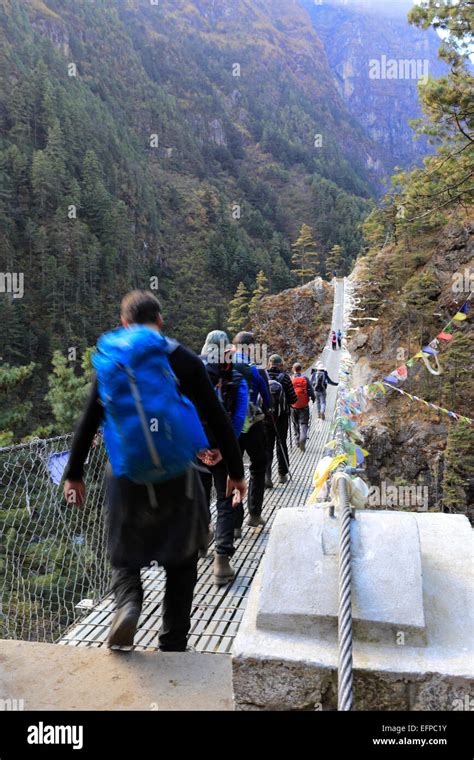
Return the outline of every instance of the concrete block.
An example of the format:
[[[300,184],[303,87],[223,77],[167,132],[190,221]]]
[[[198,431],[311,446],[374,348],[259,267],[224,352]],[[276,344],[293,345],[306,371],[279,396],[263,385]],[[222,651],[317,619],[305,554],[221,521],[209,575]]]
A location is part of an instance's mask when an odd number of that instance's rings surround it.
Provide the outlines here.
[[[460,710],[473,703],[474,685],[472,528],[465,516],[436,513],[400,513],[364,510],[358,512],[352,528],[354,552],[353,563],[354,593],[353,606],[363,626],[354,633],[354,710]],[[334,609],[334,591],[316,589],[314,569],[305,568],[300,577],[308,585],[302,590],[293,580],[283,579],[299,572],[294,563],[295,553],[306,563],[314,562],[314,552],[305,545],[317,543],[323,568],[330,565],[336,541],[332,526],[326,528],[312,515],[322,511],[308,508],[304,510],[281,510],[274,523],[266,555],[254,582],[233,652],[233,674],[234,696],[237,709],[268,710],[337,709],[337,631],[318,627],[318,614],[323,609],[329,620]],[[399,544],[407,536],[403,563],[399,563],[392,538]],[[414,608],[407,605],[401,588],[407,580],[411,587],[407,590]],[[399,626],[400,635],[390,641],[380,631],[395,630]],[[376,539],[373,548],[374,556],[364,557],[371,540],[368,534]],[[306,600],[309,619],[299,628]],[[269,569],[279,576],[274,584],[266,575]],[[289,518],[284,512],[299,512],[299,517]],[[323,575],[317,582],[325,583],[329,576]],[[402,573],[402,584],[393,574]],[[369,599],[377,605],[373,610],[368,603]],[[407,533],[397,531],[403,525]],[[371,636],[372,625],[377,636]]]
[[[281,509],[275,521],[264,561],[257,624],[262,629],[302,632],[316,637],[330,639],[337,635],[338,591],[338,524],[335,518],[330,519],[324,509]],[[400,633],[413,645],[423,645],[425,641],[425,625],[423,609],[420,544],[418,526],[414,515],[402,512],[387,512],[383,521],[378,518],[378,513],[360,511],[356,520],[351,522],[351,538],[353,562],[353,624],[355,637],[369,641],[395,643]]]

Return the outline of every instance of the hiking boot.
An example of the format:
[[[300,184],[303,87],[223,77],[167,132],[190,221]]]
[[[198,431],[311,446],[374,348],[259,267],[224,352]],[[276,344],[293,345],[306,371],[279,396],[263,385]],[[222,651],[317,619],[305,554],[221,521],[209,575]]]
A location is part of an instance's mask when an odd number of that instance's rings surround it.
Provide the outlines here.
[[[208,555],[208,549],[210,545],[214,539],[214,534],[215,536],[214,530],[210,524],[208,531],[207,543],[207,547],[205,548],[201,548],[199,551],[199,558],[206,558]]]
[[[164,653],[170,652],[173,653],[194,653],[197,651],[195,647],[196,646],[190,645],[188,644],[185,649],[170,649],[158,647],[158,651]]]
[[[283,484],[287,482],[288,477],[287,474],[280,474],[279,477],[279,483]]]
[[[248,526],[256,528],[259,527],[263,527],[266,523],[266,521],[261,516],[257,515],[250,515],[248,522],[247,521]]]
[[[320,418],[323,420],[325,420],[325,413],[323,410],[320,414]]]
[[[235,528],[234,531],[234,539],[240,539],[242,536],[242,529],[240,528]]]
[[[265,488],[269,489],[273,488],[273,483],[270,475],[266,475],[265,478]]]
[[[306,441],[299,441],[297,445],[301,452],[304,453],[306,448]]]
[[[219,586],[224,585],[233,580],[235,575],[235,571],[231,564],[228,556],[216,554],[214,558],[214,564],[213,568],[214,578],[214,583]]]
[[[110,648],[115,646],[132,647],[141,611],[140,606],[133,602],[127,602],[124,606],[117,609],[112,622],[107,641],[107,646]]]

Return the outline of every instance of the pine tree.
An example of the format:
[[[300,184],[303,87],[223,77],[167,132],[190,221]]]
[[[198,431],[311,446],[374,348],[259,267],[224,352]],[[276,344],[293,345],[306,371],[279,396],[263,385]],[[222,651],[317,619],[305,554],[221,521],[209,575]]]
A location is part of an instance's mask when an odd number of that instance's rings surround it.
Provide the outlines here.
[[[0,412],[0,446],[6,446],[13,442],[15,436],[15,432],[25,423],[32,408],[32,404],[21,400],[24,395],[21,387],[24,381],[30,378],[35,367],[34,362],[28,365],[14,367],[7,364],[0,365],[0,392],[2,396],[2,408]]]
[[[335,271],[339,277],[346,273],[346,264],[344,251],[341,245],[336,244],[331,249],[326,259],[326,274],[329,278]]]
[[[301,279],[301,283],[315,276],[317,272],[317,267],[316,258],[319,254],[315,249],[317,245],[312,236],[312,230],[307,224],[303,224],[300,231],[298,239],[292,245],[294,252],[292,257],[292,261],[295,266],[291,271]]]
[[[49,391],[45,398],[51,405],[58,432],[70,432],[73,428],[82,409],[83,404],[88,392],[90,375],[90,352],[86,352],[82,364],[84,374],[80,376],[76,374],[74,367],[69,365],[65,356],[59,351],[55,351],[52,359],[53,371],[48,377]]]
[[[249,312],[252,318],[258,315],[259,306],[262,298],[268,293],[268,288],[267,286],[268,280],[264,272],[262,270],[257,274],[256,281],[256,286],[253,292],[252,297],[250,301]]]
[[[235,335],[240,331],[245,330],[248,326],[249,318],[250,296],[249,291],[241,280],[236,290],[234,297],[230,302],[229,307],[229,314],[227,324],[227,329],[230,338]]]
[[[82,198],[84,215],[92,230],[101,240],[106,233],[109,232],[109,226],[111,207],[111,199],[104,182],[102,168],[96,154],[93,150],[88,150],[84,158],[82,176]]]
[[[468,493],[470,481],[474,478],[474,428],[467,423],[460,422],[452,426],[448,438],[445,454],[445,470],[443,482],[443,504],[446,511],[453,512],[459,512],[466,513],[466,509],[469,505],[469,498]]]
[[[463,332],[463,328],[458,327],[453,332],[455,337],[449,344],[446,350],[442,352],[441,361],[444,371],[442,377],[443,381],[442,390],[444,403],[450,408],[458,411],[464,409],[467,415],[471,406],[470,402],[473,396],[472,379],[472,358],[474,354],[474,332]]]
[[[38,203],[41,213],[43,213],[48,209],[56,209],[63,198],[65,175],[65,155],[62,140],[62,135],[58,120],[49,128],[47,144],[44,150],[36,151],[33,157],[32,170],[32,183],[34,195]]]

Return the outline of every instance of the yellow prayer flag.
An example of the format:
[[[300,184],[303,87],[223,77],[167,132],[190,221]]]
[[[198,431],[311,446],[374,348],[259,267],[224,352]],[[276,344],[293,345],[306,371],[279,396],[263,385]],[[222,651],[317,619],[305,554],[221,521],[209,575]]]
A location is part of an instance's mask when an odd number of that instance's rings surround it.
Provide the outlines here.
[[[314,490],[307,502],[308,505],[315,503],[318,495],[324,484],[328,478],[331,471],[335,469],[341,462],[346,460],[346,454],[341,454],[335,457],[324,457],[319,461],[313,476],[313,484]]]

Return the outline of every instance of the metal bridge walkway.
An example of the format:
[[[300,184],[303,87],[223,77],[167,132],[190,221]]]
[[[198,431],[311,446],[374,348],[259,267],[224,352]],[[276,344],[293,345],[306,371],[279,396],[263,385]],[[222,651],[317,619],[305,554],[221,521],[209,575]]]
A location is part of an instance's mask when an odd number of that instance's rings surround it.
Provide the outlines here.
[[[198,569],[198,581],[195,590],[189,644],[200,652],[230,654],[244,611],[251,583],[264,553],[274,516],[280,507],[303,507],[312,489],[312,480],[315,467],[323,452],[329,437],[336,396],[336,388],[328,385],[328,405],[325,422],[312,418],[306,451],[303,455],[294,445],[290,453],[290,466],[293,478],[283,485],[277,484],[276,464],[274,460],[274,489],[266,490],[262,514],[266,521],[264,529],[250,528],[244,520],[241,539],[236,542],[236,551],[231,561],[236,570],[236,576],[232,583],[222,587],[216,587],[213,582],[213,543],[209,548],[208,558],[200,559]],[[165,575],[162,568],[147,568],[141,571],[145,594],[142,612],[135,640],[134,650],[152,650],[158,648],[158,634],[161,624],[161,605],[164,592]],[[71,646],[104,647],[115,607],[112,594],[108,594],[80,623],[74,625],[57,643]],[[335,286],[333,318],[333,329],[343,328],[343,280],[338,280]],[[326,346],[322,357],[331,378],[337,380],[338,376],[340,352]],[[216,510],[214,506],[211,511],[214,519]]]

